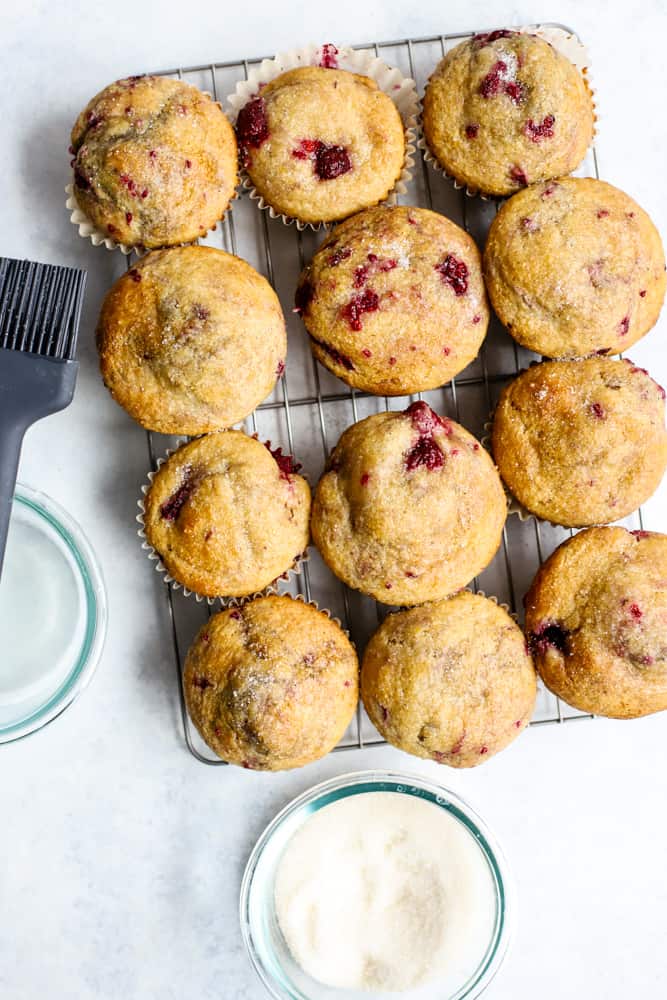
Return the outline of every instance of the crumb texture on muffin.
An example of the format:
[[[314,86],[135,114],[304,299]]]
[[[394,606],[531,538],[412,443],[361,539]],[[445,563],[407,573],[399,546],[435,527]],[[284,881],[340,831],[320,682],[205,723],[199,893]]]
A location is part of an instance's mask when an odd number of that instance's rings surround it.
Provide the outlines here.
[[[202,627],[187,655],[184,673],[184,690],[188,712],[199,733],[215,753],[225,761],[251,769],[272,771],[300,767],[322,757],[341,739],[354,714],[358,699],[358,663],[355,650],[340,626],[313,606],[287,596],[268,596],[216,614]]]
[[[235,124],[242,162],[255,188],[276,211],[305,222],[317,223],[342,219],[387,197],[401,173],[405,156],[405,134],[400,114],[390,97],[383,93],[372,79],[342,70],[313,67],[300,67],[281,74],[262,88],[260,93],[241,109]]]
[[[526,631],[540,675],[549,689],[566,702],[582,711],[618,718],[634,718],[667,709],[667,535],[642,531],[630,532],[620,527],[601,527],[584,530],[562,544],[540,568],[526,596]]]
[[[531,34],[500,30],[467,39],[446,54],[428,81],[423,103],[423,129],[428,146],[445,171],[462,184],[490,195],[505,196],[529,184],[570,173],[580,164],[592,140],[594,128],[593,104],[586,81],[577,68],[548,42]]]
[[[300,277],[295,301],[308,331],[314,356],[339,378],[358,389],[378,394],[401,395],[435,388],[449,381],[475,358],[486,333],[489,315],[478,247],[466,232],[438,213],[415,207],[371,207],[340,224],[321,246]]]
[[[576,528],[619,520],[636,509],[656,491],[667,465],[667,433],[665,429],[665,392],[646,372],[627,359],[592,358],[581,361],[554,361],[537,364],[524,371],[503,390],[493,419],[492,450],[501,476],[513,495],[531,512],[553,523]]]
[[[512,742],[530,721],[536,697],[536,674],[520,628],[501,607],[486,597],[464,591],[453,597],[388,615],[369,642],[362,661],[361,692],[366,710],[377,729],[390,743],[411,754],[456,767],[471,767],[480,764]]]
[[[630,197],[608,183],[591,178],[564,178],[528,188],[508,200],[500,209],[491,226],[484,254],[485,279],[494,309],[513,337],[524,347],[551,358],[622,353],[654,326],[663,303],[666,283],[664,252],[659,234],[648,215]]]
[[[234,194],[237,181],[237,148],[233,129],[218,104],[209,95],[184,82],[154,75],[119,80],[98,93],[78,116],[71,134],[74,176],[73,190],[77,203],[92,222],[114,240],[128,246],[163,247],[192,241],[202,236],[222,218]]]
[[[205,596],[245,596],[262,590],[290,568],[307,547],[309,538],[310,491],[307,483],[296,471],[288,457],[277,452],[277,457],[263,444],[239,431],[227,431],[204,436],[180,447],[157,471],[145,499],[144,527],[147,539],[161,558],[169,574],[188,589]]]
[[[425,402],[416,402],[403,412],[386,412],[370,416],[344,431],[315,492],[311,527],[313,539],[330,569],[347,584],[385,603],[412,605],[447,596],[464,586],[490,563],[499,545],[506,516],[506,500],[499,477],[488,454],[464,427],[435,413]]]
[[[268,282],[244,261],[224,251],[208,247],[191,246],[152,252],[144,257],[110,289],[104,301],[98,325],[97,340],[103,379],[115,400],[145,428],[163,433],[195,435],[231,426],[246,417],[269,394],[284,366],[287,346],[285,324],[279,300]]]

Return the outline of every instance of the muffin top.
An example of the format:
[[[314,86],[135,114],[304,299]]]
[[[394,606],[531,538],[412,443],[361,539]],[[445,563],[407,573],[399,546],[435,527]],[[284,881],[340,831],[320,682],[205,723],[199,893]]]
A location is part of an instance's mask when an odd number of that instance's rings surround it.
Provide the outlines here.
[[[459,182],[489,195],[504,196],[535,182],[570,173],[581,162],[594,134],[594,112],[590,93],[581,72],[549,43],[537,36],[500,29],[460,43],[444,57],[427,83],[423,106],[423,126],[427,144],[444,169]]]
[[[499,545],[506,516],[506,502],[500,479],[488,454],[464,427],[435,413],[425,402],[414,403],[403,412],[385,412],[367,417],[345,431],[330,458],[328,468],[316,488],[311,526],[314,540],[327,564],[343,582],[385,603],[412,605],[449,595],[464,586],[490,562]]]
[[[489,314],[481,271],[479,250],[469,235],[445,217],[423,208],[402,207],[372,207],[341,223],[316,252],[310,264],[302,272],[295,300],[310,336],[313,353],[333,373],[356,388],[378,394],[401,395],[435,388],[450,380],[475,358],[487,329]]]
[[[529,511],[556,524],[577,527],[617,520],[632,512],[657,489],[667,464],[667,433],[664,426],[665,392],[645,372],[627,359],[590,358],[582,361],[554,361],[535,365],[523,372],[503,390],[494,416],[492,438],[493,453],[501,475],[511,492]]]
[[[233,196],[237,180],[237,150],[233,129],[218,104],[208,95],[181,81],[151,75],[118,80],[95,96],[77,118],[71,134],[74,175],[74,195],[79,206],[92,222],[117,242],[130,246],[161,247],[192,241],[204,235],[223,216]]]
[[[411,754],[457,767],[476,766],[512,742],[530,719],[536,696],[536,673],[521,630],[503,609],[486,597],[463,591],[454,597],[388,615],[368,643],[362,663],[361,690],[364,704],[373,723],[389,742]]]
[[[245,418],[270,392],[283,369],[287,343],[284,319],[278,298],[267,281],[246,262],[223,251],[208,247],[190,246],[153,252],[144,257],[107,292],[96,331],[102,376],[113,397],[142,426],[161,433],[194,435],[227,427]]]
[[[647,214],[628,196],[608,183],[590,178],[565,178],[523,190],[503,205],[491,225],[484,256],[485,279],[495,311],[518,343],[549,358],[624,352],[655,324],[663,302],[666,282],[664,253],[660,236]]]
[[[171,576],[190,590],[205,596],[244,596],[262,590],[292,566],[295,560],[307,547],[309,536],[310,490],[305,480],[298,475],[291,459],[238,431],[227,431],[204,436],[178,448],[157,471],[145,498],[144,528],[147,539],[159,555]]]
[[[187,656],[184,671],[184,692],[189,713],[202,738],[223,760],[252,769],[279,770],[300,767],[327,754],[342,737],[353,716],[358,700],[358,663],[355,650],[340,626],[313,606],[286,596],[267,596],[215,615],[202,627]]]
[[[526,630],[540,674],[548,687],[566,702],[583,711],[619,718],[631,718],[667,709],[667,535],[638,531],[629,532],[622,527],[599,527],[580,532],[562,544],[540,568],[526,597]]]
[[[261,88],[261,93],[243,107],[237,116],[236,129],[242,162],[255,188],[277,212],[311,223],[342,219],[387,197],[401,173],[405,155],[405,135],[400,115],[392,100],[370,78],[342,70],[317,67],[301,67],[283,73]]]

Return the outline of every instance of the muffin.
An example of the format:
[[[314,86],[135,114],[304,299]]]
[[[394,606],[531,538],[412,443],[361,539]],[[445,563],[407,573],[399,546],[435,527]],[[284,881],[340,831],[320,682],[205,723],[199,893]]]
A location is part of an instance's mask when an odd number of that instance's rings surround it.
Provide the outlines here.
[[[486,597],[463,591],[454,597],[388,615],[369,641],[363,658],[361,674],[361,692],[366,711],[379,732],[389,742],[408,753],[456,767],[475,767],[511,743],[530,720],[536,697],[536,674],[521,630],[503,609]]]
[[[619,520],[639,507],[657,489],[667,465],[667,435],[664,422],[665,392],[644,371],[627,360],[592,358],[581,361],[554,361],[535,365],[522,373],[503,390],[493,419],[492,450],[501,476],[512,494],[533,514],[559,525],[579,527]]]
[[[316,489],[311,524],[313,539],[330,569],[349,586],[370,595],[380,602],[398,605],[413,605],[444,597],[460,589],[487,566],[499,546],[506,517],[506,502],[500,479],[488,454],[464,427],[435,413],[425,402],[415,402],[403,412],[384,412],[368,417],[345,430]]]
[[[183,681],[186,704],[192,721],[207,744],[222,760],[253,769],[274,771],[300,767],[326,755],[342,737],[355,712],[358,699],[358,663],[355,650],[340,626],[313,606],[286,596],[267,596],[215,615],[201,628],[186,658]]]
[[[307,547],[309,536],[310,490],[291,459],[239,431],[228,431],[204,436],[178,448],[157,471],[145,498],[144,528],[147,540],[159,555],[169,574],[188,589],[205,596],[244,596],[262,590],[290,568]]]
[[[402,207],[372,207],[340,224],[319,249],[301,275],[295,301],[307,328],[314,356],[338,377],[353,387],[376,394],[401,395],[435,388],[450,380],[475,358],[487,329],[489,314],[482,276],[479,251],[471,237],[448,219],[424,208]]]
[[[279,301],[270,284],[246,262],[223,251],[208,247],[191,246],[154,252],[145,256],[113,286],[104,300],[97,330],[97,340],[102,376],[114,399],[143,427],[166,434],[194,435],[231,426],[245,418],[271,391],[283,369],[287,345],[285,323]]]
[[[583,711],[618,718],[634,718],[667,709],[667,535],[640,531],[629,532],[620,527],[599,527],[580,532],[562,544],[540,568],[526,596],[526,630],[539,673],[547,687],[567,703]]]
[[[316,223],[342,219],[387,197],[401,173],[405,157],[406,141],[401,117],[391,98],[382,92],[372,79],[342,70],[317,67],[301,67],[283,73],[261,88],[261,93],[239,110],[236,130],[242,162],[256,190],[275,211],[305,222]]]
[[[237,149],[232,127],[217,103],[208,95],[181,81],[153,75],[119,80],[96,95],[78,117],[71,133],[74,175],[73,192],[78,205],[90,220],[119,244],[156,248],[192,241],[205,234],[224,215],[237,185]]]
[[[584,77],[574,65],[548,42],[534,35],[499,29],[462,42],[445,55],[428,82],[423,103],[423,130],[428,147],[445,171],[461,184],[490,195],[504,196],[533,183],[572,172],[582,160],[594,134],[594,112],[591,96]]]
[[[608,183],[590,178],[565,178],[523,190],[503,205],[491,225],[484,255],[484,269],[487,286],[495,311],[516,340],[531,351],[553,358],[621,353],[638,340],[656,323],[665,295],[665,258],[660,236],[646,213],[628,196]]]

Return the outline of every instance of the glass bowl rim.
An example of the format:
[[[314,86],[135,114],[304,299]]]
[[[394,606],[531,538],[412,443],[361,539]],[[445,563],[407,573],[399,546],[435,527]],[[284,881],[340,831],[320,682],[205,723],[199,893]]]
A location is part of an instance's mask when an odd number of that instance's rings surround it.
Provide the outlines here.
[[[16,482],[13,500],[26,507],[59,535],[71,555],[84,589],[86,609],[86,622],[85,633],[77,657],[65,679],[47,699],[25,717],[0,728],[0,745],[12,743],[25,738],[44,728],[62,714],[90,683],[100,658],[106,637],[108,614],[106,589],[101,568],[92,546],[80,525],[65,509],[48,495],[21,482]]]
[[[248,858],[241,883],[239,903],[240,927],[245,948],[254,970],[273,1000],[301,1000],[303,993],[284,992],[284,984],[277,983],[273,975],[266,967],[253,938],[249,913],[251,891],[256,870],[265,849],[286,820],[303,808],[326,798],[317,808],[352,794],[357,786],[378,785],[377,789],[364,788],[359,791],[390,791],[417,796],[441,807],[461,821],[479,844],[493,877],[496,895],[497,911],[492,941],[478,967],[467,982],[449,1000],[474,1000],[486,990],[505,960],[514,931],[516,915],[516,894],[513,880],[506,857],[496,838],[480,815],[461,796],[435,781],[417,774],[387,769],[369,769],[345,774],[319,782],[291,800],[276,814],[259,835]],[[347,991],[340,990],[341,999]]]

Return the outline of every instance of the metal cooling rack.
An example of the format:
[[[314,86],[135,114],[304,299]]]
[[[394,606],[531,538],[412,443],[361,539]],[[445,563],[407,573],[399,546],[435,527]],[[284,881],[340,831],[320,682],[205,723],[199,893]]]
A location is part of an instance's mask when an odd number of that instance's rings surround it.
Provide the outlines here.
[[[236,200],[220,228],[201,242],[240,255],[266,276],[280,297],[288,325],[288,356],[286,368],[273,393],[245,422],[245,429],[286,448],[301,462],[312,486],[321,475],[326,458],[346,426],[382,409],[402,410],[415,398],[424,398],[436,409],[459,421],[479,437],[503,386],[538,356],[516,345],[494,316],[479,357],[453,381],[439,390],[409,397],[377,397],[348,388],[314,360],[301,322],[293,313],[293,296],[299,273],[324,236],[273,220],[244,194]],[[573,531],[510,515],[503,533],[502,546],[492,563],[470,586],[494,596],[522,620],[522,599],[540,563]],[[280,584],[280,591],[316,601],[341,621],[360,651],[389,608],[347,588],[331,574],[313,547],[300,575]],[[497,204],[468,196],[442,175],[431,169],[417,152],[413,179],[399,202],[436,209],[466,229],[482,247]],[[189,721],[182,692],[182,666],[187,649],[202,622],[216,609],[165,586],[185,742],[192,755],[204,764],[222,765],[201,740]],[[474,32],[360,44],[354,48],[370,51],[416,80],[419,92],[444,53]],[[261,58],[162,70],[159,75],[177,77],[210,92],[225,108],[225,99]],[[571,708],[540,686],[533,725],[568,722],[590,717]],[[336,751],[384,744],[360,705],[355,718]],[[148,450],[152,466],[176,442],[171,438],[148,432]],[[578,174],[599,177],[596,153],[591,149]],[[621,522],[631,528],[643,527],[641,511]]]

